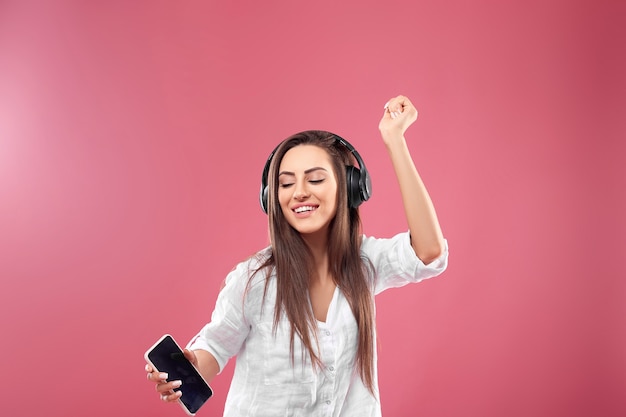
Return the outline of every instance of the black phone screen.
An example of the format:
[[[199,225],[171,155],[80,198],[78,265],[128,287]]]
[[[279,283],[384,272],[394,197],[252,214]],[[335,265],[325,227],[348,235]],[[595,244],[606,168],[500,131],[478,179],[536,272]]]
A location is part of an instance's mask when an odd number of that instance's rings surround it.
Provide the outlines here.
[[[156,367],[159,372],[164,372],[168,373],[168,381],[181,380],[183,385],[173,391],[182,390],[182,395],[180,400],[191,414],[195,414],[198,410],[213,394],[212,390],[193,365],[184,355],[181,349],[170,335],[165,335],[155,346],[148,351],[146,355],[150,362]]]

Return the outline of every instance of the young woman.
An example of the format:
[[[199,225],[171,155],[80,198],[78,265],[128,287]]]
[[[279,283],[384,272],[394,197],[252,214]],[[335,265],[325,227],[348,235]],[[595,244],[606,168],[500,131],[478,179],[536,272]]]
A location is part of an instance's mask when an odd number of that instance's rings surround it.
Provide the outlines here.
[[[447,266],[447,249],[432,202],[413,162],[405,141],[404,132],[417,119],[417,111],[407,97],[399,96],[387,102],[379,127],[399,183],[409,230],[386,240],[362,236],[358,205],[369,198],[369,178],[362,159],[348,142],[331,133],[322,131],[305,131],[287,138],[273,152],[264,171],[260,198],[262,207],[268,213],[271,246],[238,265],[228,276],[218,298],[211,320],[190,343],[184,353],[209,382],[233,356],[237,356],[234,374],[225,407],[224,416],[380,416],[376,364],[374,295],[388,288],[401,286],[440,274]],[[155,383],[163,401],[178,401],[180,381],[170,381],[147,365],[148,379]]]

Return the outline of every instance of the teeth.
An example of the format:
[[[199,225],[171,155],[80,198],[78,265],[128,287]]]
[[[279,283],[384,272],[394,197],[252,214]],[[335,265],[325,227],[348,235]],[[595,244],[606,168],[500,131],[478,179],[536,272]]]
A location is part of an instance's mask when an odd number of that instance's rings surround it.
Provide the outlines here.
[[[294,211],[297,213],[301,213],[306,211],[310,211],[314,210],[314,207],[312,206],[303,206],[296,208]]]

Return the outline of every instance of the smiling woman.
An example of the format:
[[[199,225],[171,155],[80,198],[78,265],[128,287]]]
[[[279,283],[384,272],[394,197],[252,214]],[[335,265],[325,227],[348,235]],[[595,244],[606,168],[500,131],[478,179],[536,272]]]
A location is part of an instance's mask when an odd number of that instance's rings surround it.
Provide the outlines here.
[[[369,174],[357,151],[344,139],[327,131],[304,131],[287,138],[271,153],[263,172],[260,199],[262,209],[268,214],[271,245],[237,266],[228,276],[220,293],[211,320],[190,343],[184,354],[209,381],[222,370],[230,358],[237,356],[233,379],[225,407],[224,416],[322,415],[339,416],[381,416],[376,367],[377,365],[374,296],[388,288],[398,287],[438,275],[447,267],[448,252],[429,196],[414,166],[403,133],[417,118],[417,112],[406,96],[392,98],[385,108],[379,127],[400,184],[409,230],[386,239],[362,236],[359,207],[372,194]],[[148,366],[148,378],[157,384],[157,390],[166,402],[180,400],[180,381],[171,381]]]

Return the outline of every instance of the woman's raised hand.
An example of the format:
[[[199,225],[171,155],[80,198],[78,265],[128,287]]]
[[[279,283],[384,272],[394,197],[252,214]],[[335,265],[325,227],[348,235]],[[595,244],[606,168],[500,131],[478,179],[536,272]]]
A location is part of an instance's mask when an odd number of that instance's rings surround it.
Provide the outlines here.
[[[396,138],[402,138],[407,129],[417,118],[418,114],[417,110],[407,97],[400,95],[390,99],[384,107],[384,113],[379,124],[379,129],[385,143]]]

